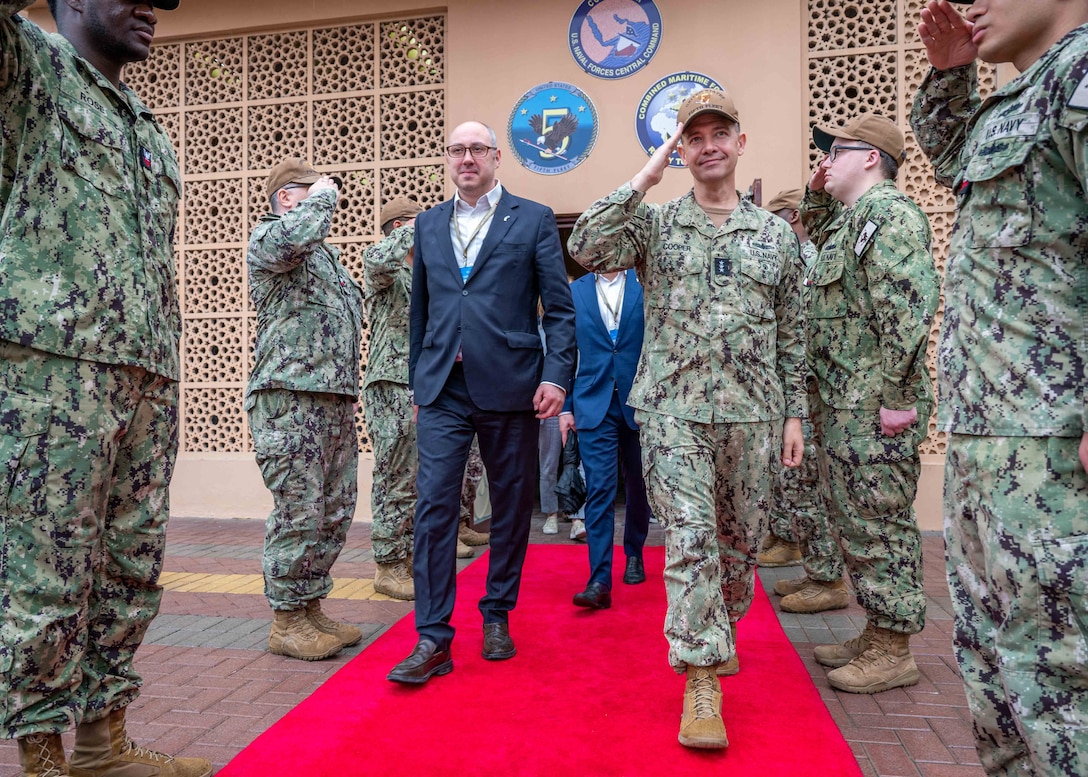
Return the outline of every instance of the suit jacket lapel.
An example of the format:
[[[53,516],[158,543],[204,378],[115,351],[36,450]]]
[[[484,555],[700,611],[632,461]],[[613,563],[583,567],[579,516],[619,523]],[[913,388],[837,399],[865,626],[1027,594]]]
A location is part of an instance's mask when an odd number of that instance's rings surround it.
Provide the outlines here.
[[[469,281],[475,276],[483,264],[491,255],[493,251],[502,241],[516,219],[516,204],[504,188],[502,195],[494,213],[487,232],[473,266]]]
[[[592,311],[591,317],[596,323],[596,328],[607,343],[611,346],[611,338],[601,314],[597,296],[597,279],[594,273],[589,275],[592,279],[592,283],[587,283],[579,284],[583,300],[584,309]]]
[[[642,304],[639,293],[639,286],[637,280],[637,274],[635,270],[626,270],[624,293],[621,309],[620,331],[617,341],[632,330],[631,317],[636,309]]]
[[[442,252],[443,262],[455,275],[459,285],[461,277],[456,255],[450,232],[450,224],[454,208],[453,200],[449,199],[439,204],[432,209],[435,213],[436,228],[438,232],[438,243]]]

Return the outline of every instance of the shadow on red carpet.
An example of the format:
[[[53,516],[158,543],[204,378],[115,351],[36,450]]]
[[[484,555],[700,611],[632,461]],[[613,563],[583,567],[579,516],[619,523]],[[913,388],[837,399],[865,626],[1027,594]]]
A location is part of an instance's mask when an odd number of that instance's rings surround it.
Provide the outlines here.
[[[685,681],[668,667],[662,628],[665,610],[662,547],[646,548],[647,583],[635,586],[615,585],[613,609],[587,612],[571,605],[571,596],[583,587],[588,569],[585,546],[532,545],[529,549],[518,606],[511,616],[511,632],[519,651],[512,660],[491,663],[482,659],[481,618],[476,605],[484,589],[486,554],[460,574],[453,624],[458,630],[452,649],[455,671],[417,688],[387,682],[387,671],[410,652],[416,641],[412,615],[405,617],[219,771],[220,777],[370,775],[597,776],[731,775],[849,777],[862,773],[760,588],[750,613],[739,623],[740,675],[722,679],[724,717],[731,746],[725,751],[692,751],[676,742]]]

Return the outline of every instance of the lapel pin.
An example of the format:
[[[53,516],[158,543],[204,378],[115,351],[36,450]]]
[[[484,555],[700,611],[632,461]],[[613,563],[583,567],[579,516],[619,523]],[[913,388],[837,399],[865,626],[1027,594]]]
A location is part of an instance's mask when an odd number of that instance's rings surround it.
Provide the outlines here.
[[[503,221],[505,222],[509,220],[510,216],[509,215],[505,215]]]

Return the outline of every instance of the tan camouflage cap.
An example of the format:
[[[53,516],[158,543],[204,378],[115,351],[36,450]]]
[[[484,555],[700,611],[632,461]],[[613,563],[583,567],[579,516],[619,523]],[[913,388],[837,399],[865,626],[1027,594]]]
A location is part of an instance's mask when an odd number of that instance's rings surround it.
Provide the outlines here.
[[[836,137],[865,142],[888,154],[899,164],[905,160],[905,143],[903,133],[894,122],[878,114],[864,113],[850,120],[840,127],[820,126],[813,126],[813,138],[817,147],[826,152],[830,151],[833,142]]]
[[[798,209],[805,190],[801,188],[781,191],[772,198],[764,208],[771,212],[776,212],[780,210],[794,210]]]
[[[401,195],[393,198],[382,207],[379,217],[379,224],[383,226],[388,223],[395,220],[403,220],[413,218],[422,211],[421,207],[412,199],[406,196]]]
[[[685,125],[696,116],[708,112],[717,114],[739,123],[739,113],[731,96],[723,90],[715,89],[704,89],[688,97],[681,105],[678,111],[677,118],[678,122]]]
[[[304,159],[300,157],[290,157],[283,160],[271,169],[267,182],[267,196],[270,197],[282,187],[292,183],[305,184],[312,184],[326,174],[318,172]],[[330,176],[336,183],[338,188],[342,188],[342,179],[334,174]]]

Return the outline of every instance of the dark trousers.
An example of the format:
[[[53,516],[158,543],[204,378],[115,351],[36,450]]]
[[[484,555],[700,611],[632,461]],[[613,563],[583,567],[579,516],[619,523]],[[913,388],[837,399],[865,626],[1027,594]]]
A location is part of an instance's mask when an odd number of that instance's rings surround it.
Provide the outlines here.
[[[450,624],[456,593],[456,547],[461,488],[468,453],[474,434],[479,440],[479,447],[488,478],[492,506],[490,554],[485,596],[478,603],[485,624],[506,622],[518,596],[522,567],[527,549],[536,480],[536,460],[539,423],[532,411],[513,413],[488,412],[475,406],[469,395],[460,363],[455,365],[443,389],[433,403],[419,408],[417,423],[418,462],[414,549],[415,621],[418,634],[445,648],[452,640],[455,631]]]
[[[648,530],[650,512],[643,478],[639,432],[629,428],[624,418],[618,394],[614,393],[611,404],[602,422],[595,428],[578,431],[579,448],[586,479],[587,497],[585,508],[586,539],[589,548],[590,580],[611,588],[611,574],[615,517],[615,502],[618,479],[617,465],[622,465],[625,479],[626,503],[624,535],[625,556],[641,557]]]

